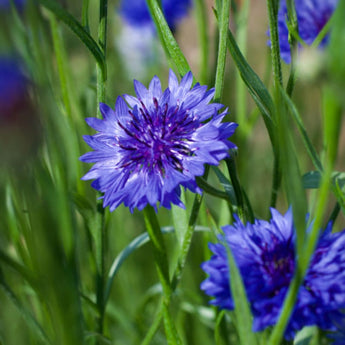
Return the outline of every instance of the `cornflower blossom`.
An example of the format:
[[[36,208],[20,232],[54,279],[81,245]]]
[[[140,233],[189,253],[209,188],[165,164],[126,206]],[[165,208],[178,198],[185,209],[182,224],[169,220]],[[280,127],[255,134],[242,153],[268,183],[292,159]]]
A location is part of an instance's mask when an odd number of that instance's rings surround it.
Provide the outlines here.
[[[244,225],[238,218],[233,225],[223,227],[224,234],[219,236],[219,243],[208,245],[214,255],[210,260],[202,264],[202,269],[210,276],[200,285],[207,295],[215,297],[210,303],[224,309],[234,309],[234,304],[230,290],[227,246],[231,250],[241,274],[253,316],[253,331],[261,331],[267,327],[275,325],[279,317],[284,300],[295,271],[296,265],[295,239],[296,235],[291,209],[284,215],[271,208],[272,219],[269,221],[257,220],[252,224],[248,223]],[[335,330],[332,320],[332,315],[345,306],[345,231],[338,233],[331,233],[331,224],[328,224],[326,230],[321,234],[315,251],[303,282],[299,290],[298,297],[285,333],[285,339],[291,339],[297,331],[306,326],[315,325],[324,330]]]
[[[131,26],[140,28],[148,25],[149,26],[154,27],[149,11],[147,4],[145,0],[122,0],[119,8],[119,12],[123,19]],[[162,0],[162,10],[165,16],[167,22],[171,30],[174,31],[179,20],[186,16],[192,4],[191,0]]]
[[[170,70],[168,87],[163,93],[159,79],[156,75],[151,81],[148,89],[138,81],[134,80],[134,86],[137,97],[126,95],[117,98],[114,110],[104,103],[99,104],[104,119],[86,118],[87,123],[99,133],[91,136],[84,136],[84,140],[94,151],[86,153],[80,159],[85,163],[96,163],[82,179],[86,180],[93,179],[92,186],[104,194],[103,205],[112,211],[122,203],[132,211],[135,207],[141,210],[149,203],[156,209],[157,201],[165,208],[170,208],[171,203],[184,207],[180,199],[180,185],[196,193],[201,193],[194,177],[204,175],[204,164],[218,165],[219,161],[229,156],[229,149],[237,147],[227,139],[234,133],[238,124],[221,122],[227,113],[227,109],[220,113],[217,112],[225,106],[217,103],[210,103],[214,95],[214,89],[207,90],[207,86],[196,85],[192,88],[193,76],[191,72],[187,73],[179,83],[175,74]]]
[[[300,0],[295,2],[295,6],[297,17],[299,37],[308,45],[311,45],[323,28],[327,23],[334,12],[338,3],[338,0]],[[289,34],[287,24],[287,11],[286,0],[281,0],[278,15],[278,29],[281,58],[287,63],[291,63],[291,54],[290,45],[288,39]],[[329,34],[327,34],[321,42],[319,47],[324,47],[329,42]]]

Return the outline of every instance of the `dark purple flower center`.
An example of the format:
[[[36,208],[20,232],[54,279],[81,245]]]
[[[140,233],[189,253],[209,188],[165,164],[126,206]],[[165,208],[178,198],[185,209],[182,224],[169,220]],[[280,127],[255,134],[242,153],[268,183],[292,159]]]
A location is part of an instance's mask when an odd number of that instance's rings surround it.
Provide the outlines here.
[[[263,250],[261,256],[261,261],[263,264],[264,275],[269,279],[265,282],[271,287],[267,290],[270,291],[273,296],[279,293],[282,287],[287,286],[290,282],[294,273],[295,264],[294,255],[294,251],[287,242],[282,243],[278,243],[278,239],[272,237],[272,243],[269,244],[265,243],[263,245]]]
[[[158,172],[164,177],[167,165],[181,172],[183,171],[183,159],[193,156],[193,151],[188,145],[193,141],[191,137],[197,128],[201,126],[195,117],[191,117],[188,110],[181,110],[178,105],[174,108],[170,108],[167,103],[160,106],[156,98],[153,98],[154,109],[149,110],[141,100],[141,106],[128,111],[132,119],[125,125],[118,120],[118,124],[127,135],[117,138],[117,145],[125,151],[123,159],[121,163],[121,167],[130,167],[132,172],[136,172],[140,169],[145,169],[151,172]]]

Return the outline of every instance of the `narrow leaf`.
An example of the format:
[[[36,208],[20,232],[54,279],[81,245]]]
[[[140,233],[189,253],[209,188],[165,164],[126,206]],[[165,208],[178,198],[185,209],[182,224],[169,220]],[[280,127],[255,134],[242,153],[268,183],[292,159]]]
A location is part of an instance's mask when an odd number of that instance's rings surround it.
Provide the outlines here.
[[[77,20],[68,12],[56,1],[50,0],[38,0],[40,4],[53,13],[70,28],[85,45],[93,55],[101,69],[103,74],[106,75],[106,67],[104,55],[96,42]]]

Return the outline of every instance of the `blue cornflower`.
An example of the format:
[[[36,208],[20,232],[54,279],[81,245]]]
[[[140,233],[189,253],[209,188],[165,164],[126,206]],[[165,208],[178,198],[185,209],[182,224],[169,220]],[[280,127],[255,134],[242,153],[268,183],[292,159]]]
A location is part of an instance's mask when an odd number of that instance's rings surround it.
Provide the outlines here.
[[[253,315],[253,331],[260,331],[275,324],[278,320],[281,308],[296,267],[295,237],[296,235],[291,208],[284,216],[274,209],[271,209],[272,217],[271,221],[257,220],[252,224],[243,224],[238,218],[233,225],[223,227],[224,235],[219,236],[220,243],[210,244],[210,248],[214,254],[209,261],[202,264],[202,269],[210,275],[201,285],[201,289],[207,294],[215,298],[210,303],[225,309],[233,309],[234,305],[229,285],[229,272],[226,246],[230,247],[240,271]],[[345,306],[345,231],[338,233],[331,233],[331,223],[320,237],[303,283],[300,288],[296,303],[284,336],[288,339],[293,337],[295,332],[308,325],[315,325],[325,330],[335,330],[330,314]]]
[[[299,35],[304,42],[308,45],[311,45],[322,29],[331,17],[337,6],[338,0],[300,0],[295,2],[295,6],[297,17]],[[278,29],[281,58],[287,63],[291,63],[291,57],[290,46],[288,40],[287,13],[286,0],[280,0],[280,8],[278,14]],[[329,35],[326,35],[319,46],[325,46],[329,40]]]
[[[140,27],[148,25],[153,26],[153,23],[145,0],[122,0],[120,6],[119,10],[123,18],[131,25],[136,27]],[[190,0],[162,0],[162,9],[168,24],[171,30],[175,30],[177,22],[182,18],[187,15],[188,11],[192,4]]]
[[[99,133],[92,136],[83,136],[86,143],[95,150],[85,154],[80,159],[87,163],[96,163],[82,179],[97,179],[91,184],[94,188],[104,193],[104,207],[109,206],[112,211],[122,203],[133,211],[134,208],[143,209],[148,203],[156,208],[157,201],[165,208],[170,208],[171,203],[183,207],[180,197],[180,185],[194,192],[201,193],[194,178],[204,174],[204,163],[216,165],[229,154],[229,149],[237,147],[227,139],[236,131],[237,123],[221,123],[228,110],[218,113],[224,105],[210,102],[214,95],[214,89],[207,90],[207,86],[196,85],[192,88],[193,77],[191,72],[187,73],[179,83],[174,73],[170,71],[168,88],[162,93],[160,79],[155,76],[147,89],[139,81],[134,81],[134,86],[137,97],[126,95],[117,98],[114,110],[101,102],[100,107],[104,119],[86,118],[87,123]]]

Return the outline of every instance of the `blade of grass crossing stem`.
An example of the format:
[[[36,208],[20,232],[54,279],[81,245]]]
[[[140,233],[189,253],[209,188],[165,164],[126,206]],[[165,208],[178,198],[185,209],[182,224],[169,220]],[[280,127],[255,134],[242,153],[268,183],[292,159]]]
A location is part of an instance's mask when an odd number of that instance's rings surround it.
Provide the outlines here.
[[[231,250],[229,246],[225,243],[227,250],[228,257],[229,275],[229,284],[231,288],[231,292],[234,302],[234,314],[236,318],[236,324],[241,345],[247,345],[249,344],[254,345],[258,344],[257,336],[253,333],[252,329],[252,325],[253,319],[250,308],[247,298],[245,288],[241,276],[240,272],[237,266]]]
[[[100,67],[104,76],[106,76],[106,70],[105,57],[100,48],[96,42],[77,20],[68,12],[56,1],[48,0],[38,0],[39,3],[47,9],[52,12],[71,29],[84,44],[96,59],[97,63]]]
[[[221,7],[219,7],[219,1],[217,4],[217,10],[221,11],[218,23],[219,31],[218,53],[217,56],[216,76],[215,83],[215,89],[214,102],[220,102],[222,97],[224,81],[225,73],[225,69],[227,46],[227,34],[229,25],[230,13],[230,0],[223,0],[221,3]]]
[[[149,9],[157,30],[163,46],[168,53],[172,60],[175,64],[180,75],[184,75],[191,70],[187,61],[176,41],[165,19],[164,15],[160,6],[159,5],[157,0],[146,0]]]

